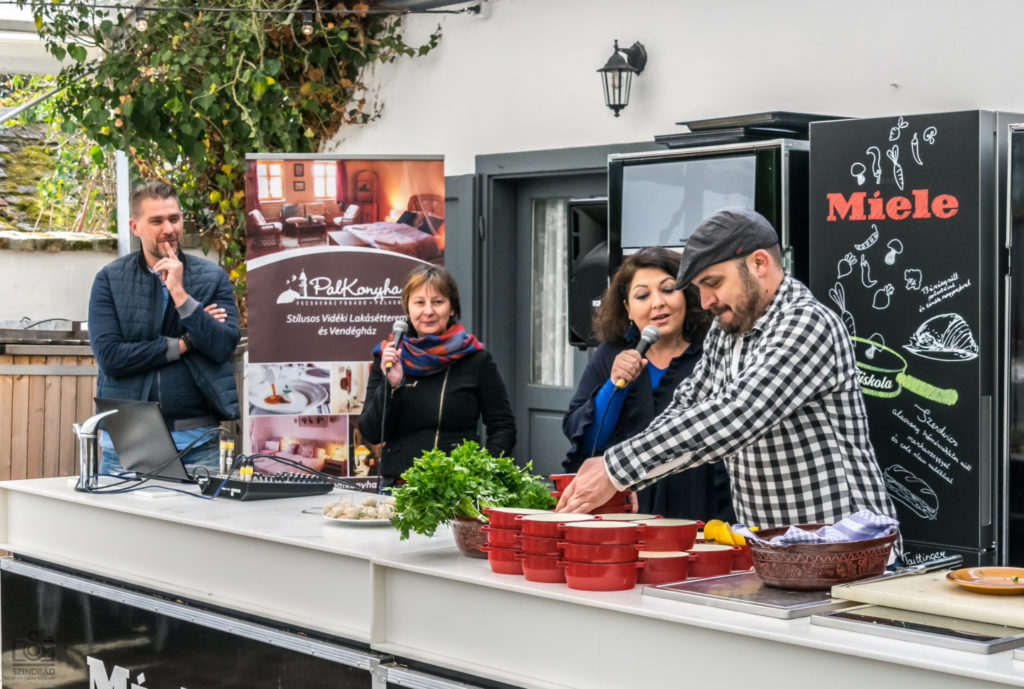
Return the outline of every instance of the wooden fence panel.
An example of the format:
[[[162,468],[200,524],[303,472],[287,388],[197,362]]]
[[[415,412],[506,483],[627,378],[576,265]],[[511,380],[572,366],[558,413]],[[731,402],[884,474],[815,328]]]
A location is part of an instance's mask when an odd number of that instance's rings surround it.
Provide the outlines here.
[[[0,375],[0,480],[8,480],[11,476],[12,451],[13,437],[12,427],[13,413],[13,389],[14,375]],[[0,365],[12,365],[14,357],[8,355],[0,355]]]

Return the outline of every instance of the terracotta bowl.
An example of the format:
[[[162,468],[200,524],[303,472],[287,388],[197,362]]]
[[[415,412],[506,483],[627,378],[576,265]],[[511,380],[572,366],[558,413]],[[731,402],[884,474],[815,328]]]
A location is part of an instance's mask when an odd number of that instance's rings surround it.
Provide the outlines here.
[[[450,525],[456,545],[461,552],[470,557],[483,558],[488,557],[481,547],[487,543],[488,535],[480,530],[485,524],[479,520],[457,515]]]
[[[779,546],[762,545],[749,540],[754,570],[767,585],[779,588],[803,590],[825,590],[835,585],[881,574],[887,565],[892,547],[897,538],[898,533],[895,528],[887,535],[879,538],[850,542],[818,544],[798,544]],[[757,532],[760,538],[768,540],[785,532],[788,527],[780,527]],[[820,528],[823,524],[799,524],[799,528],[810,531]]]

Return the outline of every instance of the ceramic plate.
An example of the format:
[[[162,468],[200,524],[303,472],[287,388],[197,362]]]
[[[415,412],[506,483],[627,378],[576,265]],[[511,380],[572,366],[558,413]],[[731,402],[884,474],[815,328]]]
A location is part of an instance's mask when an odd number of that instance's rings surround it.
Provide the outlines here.
[[[249,396],[250,403],[257,408],[271,413],[290,414],[301,413],[326,401],[328,393],[325,387],[297,380],[282,380],[275,382],[273,390],[270,383],[262,383],[254,386]],[[283,400],[275,404],[267,401],[272,395],[274,389]]]
[[[959,585],[970,591],[987,594],[1004,595],[1020,594],[1024,593],[1024,568],[1014,567],[973,567],[950,571],[946,576],[947,580]]]
[[[309,366],[299,376],[300,380],[310,383],[320,385],[328,385],[330,382],[330,371],[325,368],[314,366]]]
[[[339,523],[351,526],[366,526],[368,527],[390,525],[390,519],[363,519],[359,520],[353,519],[343,519],[325,516],[322,512],[322,508],[314,507],[302,510],[304,514],[316,515],[327,521],[334,523]]]
[[[350,526],[364,526],[368,527],[373,526],[381,526],[390,525],[390,519],[346,519],[330,517],[322,515],[324,519],[330,522],[338,523]]]

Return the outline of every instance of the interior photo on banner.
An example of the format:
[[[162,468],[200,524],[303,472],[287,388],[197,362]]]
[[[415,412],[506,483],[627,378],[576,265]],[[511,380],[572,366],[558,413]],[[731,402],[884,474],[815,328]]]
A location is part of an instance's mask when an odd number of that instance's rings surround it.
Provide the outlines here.
[[[287,461],[258,459],[256,465],[260,471],[294,471],[291,461],[347,479],[373,491],[379,482],[379,448],[362,440],[358,428],[374,347],[390,334],[395,321],[402,317],[401,287],[411,270],[425,263],[444,265],[444,166],[442,156],[374,157],[349,158],[315,154],[247,154],[246,171],[248,354],[245,374],[247,395],[243,415],[245,452],[274,455]]]

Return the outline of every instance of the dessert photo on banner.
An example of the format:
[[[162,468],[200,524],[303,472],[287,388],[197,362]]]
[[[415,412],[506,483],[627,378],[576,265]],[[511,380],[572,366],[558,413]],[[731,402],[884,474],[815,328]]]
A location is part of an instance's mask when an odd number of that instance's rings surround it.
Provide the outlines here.
[[[280,455],[292,460],[296,454],[307,460],[321,459],[333,472],[342,471],[368,490],[376,489],[380,474],[380,448],[358,437],[358,417],[364,412],[374,349],[390,338],[396,324],[407,319],[401,301],[402,287],[412,270],[432,265],[444,267],[445,250],[444,159],[438,156],[348,158],[323,154],[252,154],[247,155],[245,208],[247,240],[246,281],[248,351],[245,431],[249,451]],[[314,438],[266,428],[274,417],[327,419]]]

